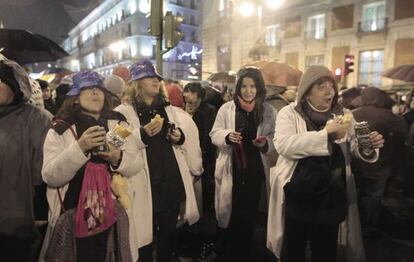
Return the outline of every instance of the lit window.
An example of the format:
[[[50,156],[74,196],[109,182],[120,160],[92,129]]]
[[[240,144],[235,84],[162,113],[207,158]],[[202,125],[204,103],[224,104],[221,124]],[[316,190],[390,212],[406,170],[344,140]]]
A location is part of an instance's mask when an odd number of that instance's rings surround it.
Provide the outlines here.
[[[313,56],[307,56],[305,62],[305,70],[309,68],[310,66],[315,65],[324,65],[324,55],[315,55]]]
[[[359,61],[358,84],[371,85],[375,86],[380,87],[381,83],[381,72],[383,71],[384,55],[384,50],[371,50],[369,51],[364,51],[360,53]]]
[[[278,40],[277,36],[279,29],[279,24],[275,24],[277,25],[272,25],[267,27],[266,30],[265,41],[268,46],[276,46]]]
[[[323,39],[325,36],[325,14],[320,14],[308,18],[307,28],[307,32],[306,34],[308,39]]]
[[[360,30],[364,32],[376,31],[384,29],[386,20],[385,15],[385,2],[383,1],[381,2],[376,2],[364,5],[362,11],[362,17],[360,25]]]

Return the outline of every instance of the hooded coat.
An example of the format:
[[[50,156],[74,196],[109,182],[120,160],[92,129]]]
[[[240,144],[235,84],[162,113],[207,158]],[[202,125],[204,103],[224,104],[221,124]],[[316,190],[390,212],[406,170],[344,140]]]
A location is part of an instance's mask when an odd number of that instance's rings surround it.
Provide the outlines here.
[[[392,156],[393,152],[396,152],[396,145],[399,141],[402,147],[402,140],[407,131],[408,127],[403,117],[393,114],[390,108],[390,101],[391,99],[385,92],[374,87],[366,87],[361,93],[361,98],[362,106],[352,111],[355,120],[359,122],[363,121],[367,121],[371,129],[377,131],[383,135],[385,142],[383,147],[380,152],[378,161],[374,163],[367,163],[358,159],[353,159],[352,166],[356,174],[360,174],[369,178],[385,178],[390,177]]]
[[[277,118],[275,131],[274,144],[279,156],[276,166],[270,170],[270,181],[271,189],[269,203],[269,207],[267,231],[267,247],[276,256],[280,259],[284,237],[285,209],[285,202],[284,187],[290,180],[297,164],[298,160],[310,156],[328,156],[330,153],[328,147],[328,135],[325,129],[318,131],[307,131],[307,127],[306,122],[302,116],[295,108],[298,103],[304,99],[306,93],[319,78],[328,77],[334,80],[334,75],[325,67],[321,66],[312,66],[306,71],[301,80],[298,90],[297,101],[283,108],[279,113]],[[345,158],[346,172],[347,210],[347,216],[344,222],[340,225],[338,242],[342,245],[346,247],[346,256],[348,262],[365,262],[365,254],[360,227],[355,184],[352,172],[350,166],[350,155],[351,153],[360,158],[362,158],[358,151],[353,126],[354,122],[344,138],[335,141],[340,147]],[[363,160],[373,162],[378,159],[378,150],[376,149],[373,158]],[[334,100],[337,101],[337,86],[335,81],[336,94]]]
[[[33,208],[34,186],[41,183],[41,173],[43,157],[43,143],[50,124],[48,117],[38,108],[28,103],[32,93],[28,76],[22,67],[13,61],[6,59],[0,55],[0,61],[12,69],[17,85],[13,88],[19,88],[19,92],[22,96],[18,102],[8,106],[2,106],[0,113],[0,211],[0,234],[20,237],[24,237],[34,229],[34,212]]]

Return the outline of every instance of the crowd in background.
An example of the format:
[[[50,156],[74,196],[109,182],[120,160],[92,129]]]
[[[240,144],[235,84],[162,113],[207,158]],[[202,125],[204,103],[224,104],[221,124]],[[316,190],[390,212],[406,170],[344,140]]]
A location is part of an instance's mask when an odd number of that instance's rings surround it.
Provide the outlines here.
[[[183,221],[193,226],[203,216],[216,217],[217,225],[214,252],[216,261],[256,261],[251,252],[255,225],[260,199],[264,199],[267,218],[267,246],[273,258],[285,261],[305,261],[308,242],[313,262],[335,261],[341,247],[348,261],[365,261],[363,238],[377,234],[379,213],[384,195],[402,195],[412,198],[414,185],[409,173],[412,169],[412,147],[414,143],[414,101],[409,94],[404,112],[390,95],[376,87],[358,87],[357,91],[340,91],[332,72],[326,67],[312,66],[305,72],[298,87],[265,86],[260,70],[251,66],[239,69],[234,87],[218,88],[208,81],[181,83],[161,77],[149,60],[138,61],[129,68],[119,66],[106,78],[93,71],[82,71],[66,76],[54,87],[46,81],[30,79],[22,67],[2,56],[0,62],[0,149],[3,153],[0,158],[0,252],[5,261],[143,261],[171,261],[177,252],[177,224]],[[369,124],[370,152],[363,151],[355,130],[355,123],[363,121]],[[106,142],[110,133],[120,126],[129,131],[119,144]],[[351,121],[344,121],[342,116],[353,114]],[[115,176],[122,178],[115,183]]]

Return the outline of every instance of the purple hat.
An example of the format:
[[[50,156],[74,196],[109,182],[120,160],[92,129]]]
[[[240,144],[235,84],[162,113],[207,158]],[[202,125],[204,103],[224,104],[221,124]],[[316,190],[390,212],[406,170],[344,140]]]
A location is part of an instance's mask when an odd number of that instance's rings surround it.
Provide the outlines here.
[[[73,75],[73,84],[71,90],[65,95],[71,96],[75,96],[79,94],[82,88],[96,86],[104,88],[103,79],[105,78],[96,72],[92,71],[82,71]]]
[[[155,77],[159,79],[159,80],[163,80],[162,76],[158,74],[153,65],[151,61],[145,59],[131,65],[129,69],[130,70],[131,78],[129,82],[136,80],[139,80],[145,78],[151,77]]]

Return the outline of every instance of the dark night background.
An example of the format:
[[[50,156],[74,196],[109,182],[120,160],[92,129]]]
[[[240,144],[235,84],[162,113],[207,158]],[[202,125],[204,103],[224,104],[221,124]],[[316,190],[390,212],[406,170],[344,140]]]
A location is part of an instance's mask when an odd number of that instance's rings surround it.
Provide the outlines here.
[[[67,33],[84,17],[94,8],[105,0],[0,0],[0,21],[3,22],[4,28],[15,29],[24,29],[41,34],[55,41],[59,44],[67,37]]]

